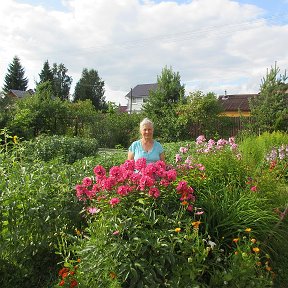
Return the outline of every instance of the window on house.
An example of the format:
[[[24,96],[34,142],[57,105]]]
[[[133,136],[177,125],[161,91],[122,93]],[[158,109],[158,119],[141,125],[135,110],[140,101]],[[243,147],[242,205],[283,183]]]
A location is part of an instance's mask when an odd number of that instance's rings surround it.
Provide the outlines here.
[[[132,103],[136,103],[137,102],[135,97],[132,97]]]

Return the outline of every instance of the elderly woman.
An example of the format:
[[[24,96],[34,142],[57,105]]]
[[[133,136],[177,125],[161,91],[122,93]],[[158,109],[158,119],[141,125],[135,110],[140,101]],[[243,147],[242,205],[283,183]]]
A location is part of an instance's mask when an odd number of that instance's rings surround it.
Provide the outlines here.
[[[155,140],[153,139],[153,135],[154,129],[153,122],[147,118],[146,118],[140,122],[140,132],[141,136],[142,136],[140,140],[137,140],[132,143],[128,150],[128,160],[137,160],[141,158],[146,158],[146,164],[151,163],[160,160],[164,161],[165,159],[164,154],[164,150],[161,144]]]

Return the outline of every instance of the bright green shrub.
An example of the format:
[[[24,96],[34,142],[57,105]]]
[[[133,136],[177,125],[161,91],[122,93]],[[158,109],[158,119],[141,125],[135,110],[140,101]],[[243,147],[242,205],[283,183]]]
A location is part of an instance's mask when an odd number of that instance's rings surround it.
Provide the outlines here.
[[[98,145],[98,141],[95,139],[61,136],[55,135],[53,136],[40,136],[31,141],[27,142],[23,142],[24,148],[25,148],[24,153],[25,156],[31,159],[38,159],[46,162],[52,160],[56,158],[61,158],[62,162],[71,164],[77,160],[81,159],[88,156],[92,156],[97,154],[99,146]]]

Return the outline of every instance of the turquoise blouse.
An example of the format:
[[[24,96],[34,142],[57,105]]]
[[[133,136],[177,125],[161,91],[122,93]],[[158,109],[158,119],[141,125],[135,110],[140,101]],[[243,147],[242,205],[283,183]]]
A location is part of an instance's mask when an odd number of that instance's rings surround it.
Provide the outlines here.
[[[164,152],[164,150],[161,144],[158,142],[154,140],[154,142],[152,150],[148,152],[144,151],[143,146],[142,148],[141,140],[136,140],[138,141],[134,141],[129,148],[129,151],[133,152],[135,161],[141,158],[146,158],[146,162],[147,164],[150,163],[160,160],[160,154]]]

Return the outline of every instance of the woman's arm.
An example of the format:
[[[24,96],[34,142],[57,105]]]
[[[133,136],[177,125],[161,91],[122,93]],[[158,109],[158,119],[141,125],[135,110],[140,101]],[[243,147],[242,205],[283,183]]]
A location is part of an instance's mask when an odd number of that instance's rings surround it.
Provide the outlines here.
[[[160,160],[165,162],[165,155],[163,151],[160,155]]]
[[[134,153],[132,151],[128,151],[128,158],[126,159],[130,160],[134,160]]]

